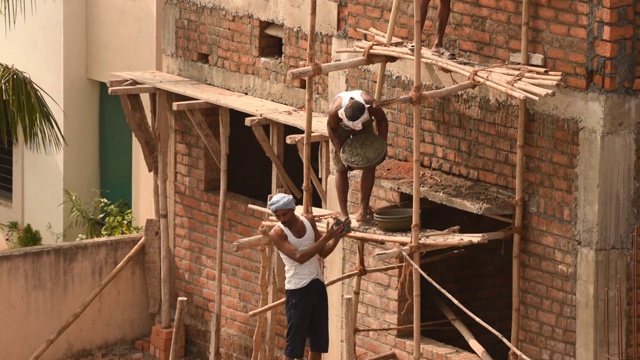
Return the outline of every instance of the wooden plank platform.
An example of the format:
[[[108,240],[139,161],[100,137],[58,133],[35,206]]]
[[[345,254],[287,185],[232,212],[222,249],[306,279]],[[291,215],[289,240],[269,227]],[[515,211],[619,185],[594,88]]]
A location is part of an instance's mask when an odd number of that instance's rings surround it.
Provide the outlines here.
[[[139,72],[116,72],[111,75],[124,79],[130,79],[140,84],[152,86],[156,88],[185,96],[249,114],[253,116],[260,117],[273,121],[305,130],[306,111],[267,100],[209,85],[186,78],[158,71],[141,71]],[[328,136],[326,126],[327,114],[313,113],[312,118],[312,133]]]

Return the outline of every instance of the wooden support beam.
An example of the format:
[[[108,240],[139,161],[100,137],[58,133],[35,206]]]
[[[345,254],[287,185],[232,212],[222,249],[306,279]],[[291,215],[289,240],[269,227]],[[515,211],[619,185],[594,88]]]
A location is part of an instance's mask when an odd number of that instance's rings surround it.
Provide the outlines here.
[[[318,193],[323,203],[327,203],[327,195],[326,190],[323,186],[315,172],[312,167],[309,172],[312,182]],[[297,148],[300,156],[304,162],[304,148],[303,141],[301,141],[296,143]]]
[[[266,245],[270,243],[270,238],[267,236],[261,234],[246,238],[235,241],[231,246],[231,250],[234,252],[238,252],[243,250],[257,247]]]
[[[314,66],[309,66],[289,71],[288,74],[291,79],[293,79],[316,75],[326,74],[330,72],[354,68],[371,64],[389,62],[395,62],[398,58],[387,56],[372,55],[368,57],[362,57],[319,65],[320,73],[314,74]]]
[[[108,80],[106,84],[109,88],[116,87],[129,86],[138,85],[138,84],[135,80],[129,79],[110,79],[112,80]]]
[[[149,172],[155,171],[157,164],[158,151],[154,135],[152,134],[150,125],[149,125],[141,98],[139,94],[132,95],[121,95],[120,98],[127,122],[139,143],[141,147],[142,153]]]
[[[207,124],[203,114],[200,110],[194,109],[188,109],[190,110],[185,110],[196,130],[201,137],[213,158],[220,167],[221,165],[221,150],[220,145],[214,136],[213,133]]]
[[[150,93],[154,93],[158,90],[154,86],[146,85],[136,85],[132,86],[112,87],[108,89],[108,95],[124,95],[135,94]]]
[[[303,143],[304,139],[304,134],[297,134],[293,135],[290,135],[286,137],[286,141],[288,144]],[[311,142],[318,142],[327,141],[329,140],[328,136],[322,134],[312,133],[311,136]]]
[[[392,351],[385,353],[376,355],[365,360],[390,360],[397,359],[397,354],[393,351]]]
[[[248,117],[246,118],[245,119],[245,125],[248,126],[252,126],[257,123],[257,124],[262,125],[268,125],[272,123],[272,121],[268,119],[261,117]]]
[[[292,194],[297,198],[303,197],[301,191],[296,187],[294,182],[288,175],[282,163],[277,156],[272,147],[267,136],[259,122],[254,122],[251,126],[255,136],[259,143],[262,147],[266,154],[271,160],[274,165],[275,165],[279,175],[283,183]]]
[[[174,102],[172,105],[172,109],[175,111],[191,110],[200,109],[204,109],[216,107],[216,105],[210,103],[202,100],[193,100],[189,101]]]

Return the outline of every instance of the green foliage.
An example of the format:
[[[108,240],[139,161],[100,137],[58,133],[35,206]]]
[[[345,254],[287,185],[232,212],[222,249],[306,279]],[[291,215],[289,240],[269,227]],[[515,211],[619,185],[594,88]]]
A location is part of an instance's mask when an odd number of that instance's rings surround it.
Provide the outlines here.
[[[1,226],[4,230],[6,227],[5,239],[10,248],[20,248],[41,245],[42,243],[42,236],[38,230],[34,230],[30,224],[27,224],[24,228],[20,228],[20,224],[16,221],[12,221],[7,224]]]
[[[131,234],[140,232],[143,228],[133,225],[134,218],[131,210],[123,200],[113,203],[106,199],[98,196],[90,204],[86,204],[73,193],[65,188],[65,203],[70,205],[70,215],[76,226],[83,228],[83,233],[78,236],[77,240]]]
[[[27,247],[41,245],[42,243],[42,237],[39,230],[34,230],[30,224],[27,224],[24,228],[21,233],[18,237],[17,243],[19,247]]]

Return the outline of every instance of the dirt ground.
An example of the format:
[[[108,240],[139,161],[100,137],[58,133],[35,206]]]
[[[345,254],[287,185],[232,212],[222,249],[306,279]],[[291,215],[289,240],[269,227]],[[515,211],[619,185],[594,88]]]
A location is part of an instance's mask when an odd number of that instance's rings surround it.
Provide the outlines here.
[[[150,360],[154,359],[151,355],[135,348],[134,344],[124,344],[101,350],[96,350],[90,355],[66,359],[67,360]]]

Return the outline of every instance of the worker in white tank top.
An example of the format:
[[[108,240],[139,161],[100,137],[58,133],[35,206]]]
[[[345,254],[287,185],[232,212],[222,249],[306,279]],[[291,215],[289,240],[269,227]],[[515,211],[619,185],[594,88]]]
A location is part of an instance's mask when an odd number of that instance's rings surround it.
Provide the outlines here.
[[[292,196],[287,194],[276,194],[269,202],[269,208],[274,214],[280,223],[270,231],[270,239],[278,250],[285,265],[285,278],[286,300],[285,307],[287,318],[286,346],[284,351],[285,359],[290,360],[303,358],[307,339],[309,340],[310,352],[309,360],[320,360],[323,353],[328,352],[328,303],[326,290],[323,280],[323,272],[320,261],[320,257],[325,258],[334,250],[342,236],[347,231],[343,225],[335,225],[329,226],[325,234],[321,235],[312,216],[307,214],[299,216],[295,213],[295,203]]]

